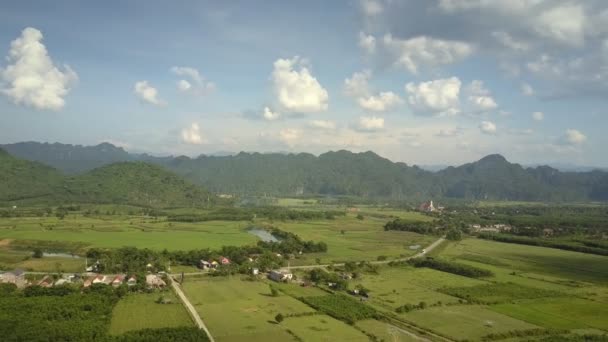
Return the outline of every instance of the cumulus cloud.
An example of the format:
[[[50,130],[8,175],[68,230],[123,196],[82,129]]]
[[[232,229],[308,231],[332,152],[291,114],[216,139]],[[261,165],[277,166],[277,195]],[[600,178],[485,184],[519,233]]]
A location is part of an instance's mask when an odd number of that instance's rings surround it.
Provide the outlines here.
[[[376,49],[376,39],[374,36],[365,34],[364,32],[360,32],[359,35],[359,40],[358,44],[360,48],[366,52],[366,53],[371,54],[375,53]]]
[[[495,123],[488,121],[482,121],[479,126],[479,128],[482,133],[492,135],[496,133],[497,131],[497,127]]]
[[[524,83],[521,84],[521,91],[523,95],[528,96],[532,96],[536,93],[535,92],[533,88],[530,84],[524,82]]]
[[[279,112],[273,111],[268,107],[264,107],[262,115],[265,120],[270,121],[274,121],[280,118],[281,116],[281,114]]]
[[[297,113],[304,113],[319,112],[327,110],[329,96],[327,90],[323,88],[316,78],[310,72],[308,68],[304,66],[300,58],[297,56],[291,59],[279,59],[275,61],[272,76],[277,97],[280,104],[286,111]]]
[[[204,140],[201,134],[201,131],[198,123],[192,123],[189,127],[182,129],[181,134],[182,141],[186,143],[191,144],[199,145],[204,143]]]
[[[188,80],[184,79],[180,79],[177,83],[177,89],[183,92],[188,92],[199,95],[203,95],[207,94],[212,91],[216,88],[214,83],[206,80],[200,73],[197,69],[190,67],[185,67],[175,66],[170,69],[173,74],[190,79]]]
[[[65,64],[62,69],[54,64],[45,46],[42,42],[43,38],[42,32],[32,27],[28,27],[22,31],[21,36],[11,42],[9,53],[6,58],[8,62],[7,66],[0,70],[0,78],[3,84],[0,91],[12,100],[16,104],[29,106],[39,109],[59,110],[65,106],[65,97],[69,92],[71,87],[78,79],[77,73]]]
[[[567,129],[564,135],[561,139],[561,143],[569,145],[576,146],[583,144],[587,139],[586,135],[585,135],[581,132],[579,130],[573,129]]]
[[[358,103],[360,107],[366,110],[370,111],[379,112],[383,112],[391,109],[404,102],[399,96],[392,92],[381,92],[377,95],[373,95],[368,97],[362,97],[358,99]]]
[[[383,39],[383,44],[390,54],[392,54],[395,60],[394,64],[406,68],[410,73],[417,74],[421,66],[432,68],[458,62],[471,55],[474,47],[466,42],[436,39],[424,36],[420,36],[404,40],[393,37],[391,34],[386,34]]]
[[[314,128],[325,130],[334,130],[336,127],[336,123],[332,121],[324,120],[314,120],[310,122],[310,126]]]
[[[143,101],[159,106],[167,104],[166,102],[160,99],[157,89],[153,87],[145,80],[141,81],[137,81],[134,86],[134,91],[137,96]]]
[[[279,133],[279,138],[282,142],[291,147],[292,146],[296,143],[299,138],[300,138],[301,134],[299,130],[291,128],[285,128],[287,129],[282,129]]]
[[[544,119],[544,113],[539,111],[532,113],[532,118],[536,121],[543,121]]]
[[[483,111],[481,112],[492,110],[497,108],[499,106],[497,104],[491,95],[490,91],[484,86],[483,81],[477,80],[473,80],[468,89],[469,95],[468,100],[474,111]]]
[[[365,70],[360,72],[355,72],[351,77],[344,80],[344,87],[343,87],[345,95],[354,97],[367,96],[370,92],[368,83],[371,77],[371,70]]]
[[[367,117],[360,117],[359,120],[357,128],[361,131],[370,132],[382,130],[384,127],[384,118],[374,116],[371,116]]]
[[[408,96],[407,99],[415,113],[426,115],[454,115],[460,112],[460,103],[459,98],[460,94],[461,82],[456,76],[451,78],[434,80],[417,84],[411,82],[405,85],[405,90]]]
[[[495,31],[491,34],[496,40],[506,48],[516,51],[526,51],[530,49],[529,45],[525,42],[514,39],[508,32],[502,31]]]

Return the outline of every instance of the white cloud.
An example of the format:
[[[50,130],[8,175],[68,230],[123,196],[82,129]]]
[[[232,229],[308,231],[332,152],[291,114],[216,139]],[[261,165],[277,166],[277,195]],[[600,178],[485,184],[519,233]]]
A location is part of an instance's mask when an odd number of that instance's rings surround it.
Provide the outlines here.
[[[182,79],[177,82],[177,86],[180,91],[185,92],[190,92],[199,95],[203,95],[207,94],[212,91],[216,88],[214,83],[206,80],[204,78],[197,69],[190,67],[183,67],[175,66],[170,69],[172,73],[178,76],[190,78],[190,81]]]
[[[461,81],[456,77],[434,80],[417,84],[413,83],[406,83],[405,90],[408,95],[408,102],[412,107],[416,113],[420,114],[441,115],[454,115],[460,112],[459,105],[460,105],[459,98],[461,85]]]
[[[360,32],[359,35],[359,40],[358,44],[360,48],[364,50],[366,53],[371,54],[375,53],[376,49],[376,39],[374,36],[365,34],[364,32]]]
[[[584,143],[587,139],[587,137],[581,132],[575,129],[567,129],[564,136],[561,138],[562,142],[569,145],[580,145]]]
[[[184,143],[199,145],[204,143],[204,139],[202,137],[200,128],[198,123],[192,123],[189,127],[182,129],[181,134],[182,139]]]
[[[369,131],[367,132],[382,130],[384,127],[384,118],[373,116],[369,116],[371,117],[361,117],[359,118],[358,129],[362,131]]]
[[[405,67],[409,72],[417,74],[421,66],[430,67],[431,68],[458,62],[472,54],[474,49],[471,45],[465,42],[436,39],[424,36],[417,37],[405,40],[395,38],[390,34],[386,34],[383,39],[383,43],[389,52],[394,56],[395,60],[394,64],[400,66]]]
[[[351,77],[344,80],[344,87],[343,87],[345,95],[355,97],[366,96],[370,93],[368,82],[371,77],[371,70],[365,70],[360,72],[355,72]]]
[[[59,110],[65,106],[65,97],[69,92],[71,87],[78,79],[77,74],[67,65],[63,65],[63,70],[54,65],[45,46],[42,42],[43,38],[42,32],[34,28],[28,27],[22,31],[21,36],[11,42],[9,53],[7,57],[8,64],[5,69],[0,69],[0,77],[3,82],[1,92],[7,96],[16,104],[31,106],[37,109]]]
[[[264,107],[263,112],[263,117],[265,120],[272,121],[279,119],[281,116],[281,114],[279,112],[273,111],[268,107]]]
[[[382,92],[377,95],[373,95],[368,97],[362,97],[358,99],[358,103],[360,107],[366,110],[370,111],[379,112],[383,112],[391,109],[404,102],[399,96],[392,92]]]
[[[310,122],[310,126],[314,128],[316,128],[324,130],[334,130],[336,127],[336,123],[332,121],[324,120],[314,120]]]
[[[291,147],[295,144],[300,137],[300,131],[297,130],[292,128],[288,128],[281,130],[279,133],[279,138],[282,142]]]
[[[539,15],[535,23],[534,28],[539,35],[568,45],[577,46],[583,46],[585,37],[585,27],[586,15],[583,8],[580,4],[566,4],[568,5],[559,6],[546,10]]]
[[[445,129],[440,129],[436,136],[441,137],[455,137],[463,134],[462,130],[463,131],[461,128],[447,128]]]
[[[160,106],[166,104],[166,102],[160,99],[158,93],[157,89],[149,85],[148,81],[139,81],[135,83],[134,87],[134,91],[137,96],[142,100],[149,103]]]
[[[318,112],[327,110],[329,96],[327,90],[323,88],[316,78],[312,76],[308,68],[302,65],[300,58],[297,56],[291,59],[279,59],[275,61],[272,76],[278,101],[283,108],[288,111],[298,113],[303,113]],[[294,67],[299,67],[299,70],[295,70]]]
[[[497,128],[495,124],[493,122],[487,121],[482,121],[479,126],[480,131],[485,134],[489,134],[492,135],[496,133],[497,132]]]
[[[189,82],[185,80],[181,80],[177,82],[177,86],[179,90],[184,92],[189,90],[192,88],[192,84]]]
[[[532,118],[536,121],[543,121],[544,119],[544,113],[542,112],[537,111],[532,113]]]
[[[527,83],[522,83],[521,86],[521,91],[523,95],[528,96],[532,96],[536,93],[535,92],[532,86]]]
[[[377,0],[360,0],[361,9],[366,16],[376,16],[382,13],[384,9],[382,4]]]
[[[468,100],[474,111],[486,111],[494,109],[498,107],[489,90],[484,87],[483,81],[477,80],[473,80],[468,88],[469,94]]]

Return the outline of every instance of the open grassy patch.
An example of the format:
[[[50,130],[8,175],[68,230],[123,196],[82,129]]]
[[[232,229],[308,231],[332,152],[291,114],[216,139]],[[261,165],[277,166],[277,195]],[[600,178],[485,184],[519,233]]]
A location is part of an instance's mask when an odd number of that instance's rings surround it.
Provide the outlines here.
[[[567,295],[564,293],[526,286],[521,285],[514,283],[490,283],[469,287],[447,287],[439,290],[444,293],[456,297],[472,301],[488,304],[504,302],[510,302],[525,299],[531,299],[553,297],[561,297]]]
[[[375,336],[378,340],[383,341],[410,342],[419,341],[412,333],[384,322],[379,321],[371,319],[363,320],[356,323],[356,326],[361,330],[368,334]]]
[[[315,315],[313,316],[291,317],[284,320],[281,325],[287,328],[304,341],[309,341],[313,342],[317,341],[322,342],[345,341],[357,341],[364,342],[369,341],[368,337],[353,327],[326,315]],[[278,341],[276,338],[270,340]]]
[[[237,277],[232,278],[209,278],[193,281],[187,280],[183,285],[184,291],[209,328],[213,336],[219,341],[251,341],[257,336],[265,336],[267,340],[289,340],[293,337],[287,333],[284,327],[275,322],[275,316],[279,313],[285,315],[311,312],[315,311],[305,304],[289,296],[283,294],[277,297],[271,297],[268,283],[257,281],[242,281]]]
[[[516,304],[502,304],[490,306],[492,310],[538,325],[548,328],[565,329],[588,328],[596,328],[608,331],[608,306],[602,303],[576,298],[554,298],[550,299],[542,299],[519,302]]]
[[[166,292],[145,294],[144,293],[130,294],[123,298],[117,303],[112,312],[112,317],[109,330],[109,333],[115,335],[134,330],[179,327],[194,326],[190,317],[180,301],[171,291]],[[161,295],[172,302],[169,304],[160,304],[155,302]]]
[[[404,317],[420,326],[457,339],[479,340],[484,336],[493,333],[500,333],[515,330],[526,330],[540,328],[537,326],[493,311],[484,306],[468,305],[462,306],[436,307],[423,310],[415,310],[403,315]]]

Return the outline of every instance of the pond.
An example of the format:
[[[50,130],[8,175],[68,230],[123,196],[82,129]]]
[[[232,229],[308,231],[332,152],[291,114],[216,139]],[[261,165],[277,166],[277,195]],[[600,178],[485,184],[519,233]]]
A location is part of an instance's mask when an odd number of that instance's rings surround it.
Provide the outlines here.
[[[269,242],[279,242],[279,239],[278,239],[269,232],[266,230],[259,228],[251,228],[247,230],[248,232],[249,233],[254,235],[261,239],[262,241]]]
[[[53,257],[70,258],[79,259],[83,257],[81,257],[77,255],[74,255],[66,253],[50,253],[44,252],[43,255],[43,257]]]

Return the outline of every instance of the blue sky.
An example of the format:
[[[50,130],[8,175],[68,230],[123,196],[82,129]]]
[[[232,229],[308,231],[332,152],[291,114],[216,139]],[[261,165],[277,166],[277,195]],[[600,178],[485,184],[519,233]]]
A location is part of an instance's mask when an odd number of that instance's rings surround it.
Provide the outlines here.
[[[421,164],[455,164],[471,161],[493,152],[519,163],[567,163],[608,167],[606,154],[608,119],[608,5],[604,1],[532,0],[400,0],[353,0],[349,1],[230,1],[181,1],[177,4],[145,1],[107,1],[87,4],[79,1],[17,1],[0,3],[0,52],[5,58],[0,63],[0,144],[30,140],[91,145],[107,141],[132,151],[192,155],[222,151],[284,151],[320,153],[339,149],[358,151],[372,150],[392,160]]]

